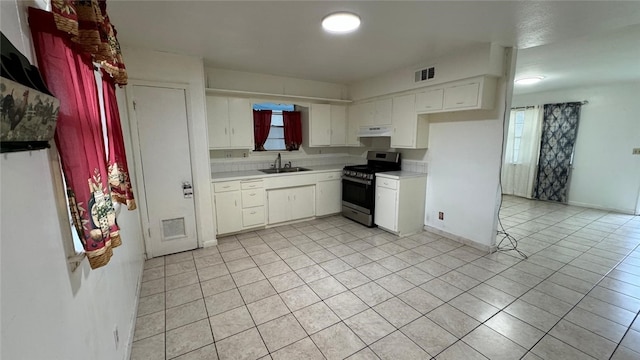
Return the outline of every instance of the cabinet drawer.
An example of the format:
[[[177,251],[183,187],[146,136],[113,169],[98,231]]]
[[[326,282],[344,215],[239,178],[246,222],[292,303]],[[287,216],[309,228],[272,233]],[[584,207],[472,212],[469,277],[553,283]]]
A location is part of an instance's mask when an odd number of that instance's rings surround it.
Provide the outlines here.
[[[240,190],[240,182],[238,181],[229,181],[225,182],[222,182],[214,183],[214,192],[223,192]]]
[[[376,186],[382,187],[390,189],[397,189],[398,187],[398,182],[399,181],[390,179],[382,178],[377,178],[376,181]]]
[[[248,190],[242,190],[242,207],[245,208],[251,207],[260,206],[264,205],[264,189],[252,189]]]
[[[256,181],[243,181],[241,184],[241,186],[242,190],[255,189],[264,187],[263,182],[262,180],[258,180]]]
[[[242,217],[243,227],[248,227],[260,225],[264,224],[264,206],[255,207],[247,209],[243,209],[242,213]]]
[[[318,174],[317,180],[320,181],[324,181],[341,179],[341,172],[329,172],[325,173],[322,173]]]

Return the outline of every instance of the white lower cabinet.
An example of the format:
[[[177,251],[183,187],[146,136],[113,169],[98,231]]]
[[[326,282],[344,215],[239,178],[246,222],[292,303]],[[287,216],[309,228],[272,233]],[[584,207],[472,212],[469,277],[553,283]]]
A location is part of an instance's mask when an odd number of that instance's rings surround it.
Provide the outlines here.
[[[341,183],[341,172],[332,172],[330,173],[325,173],[319,174],[316,186],[316,216],[321,216],[338,213],[342,210],[341,195],[342,188]]]
[[[277,189],[267,191],[268,221],[269,224],[274,224],[289,221],[312,217],[315,215],[315,186],[305,186]]]
[[[424,225],[425,200],[426,192],[426,174],[414,174],[401,176],[381,174],[376,174],[376,190],[374,220],[375,224],[384,229],[400,236],[416,233],[422,230]]]
[[[393,231],[397,231],[398,221],[398,213],[397,190],[383,187],[384,186],[376,186],[375,211],[375,224],[383,228]]]
[[[239,232],[245,229],[265,225],[264,197],[264,191],[262,179],[257,181],[232,181],[215,183],[213,186],[214,201],[216,212],[217,235]]]

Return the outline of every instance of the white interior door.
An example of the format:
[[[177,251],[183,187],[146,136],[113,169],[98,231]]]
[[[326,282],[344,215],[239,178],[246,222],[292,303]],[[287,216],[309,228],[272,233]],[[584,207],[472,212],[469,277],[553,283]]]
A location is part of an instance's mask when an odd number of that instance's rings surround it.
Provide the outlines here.
[[[139,162],[143,176],[146,210],[148,222],[147,237],[147,253],[150,258],[197,248],[195,213],[193,194],[191,165],[185,89],[134,85],[133,90],[134,107],[139,143]]]

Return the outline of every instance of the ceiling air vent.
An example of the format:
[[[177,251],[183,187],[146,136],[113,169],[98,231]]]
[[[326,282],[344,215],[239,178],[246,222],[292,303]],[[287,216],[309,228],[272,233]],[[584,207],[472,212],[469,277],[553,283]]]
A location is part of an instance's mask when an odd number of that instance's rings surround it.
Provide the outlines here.
[[[431,67],[423,69],[422,69],[415,72],[415,82],[419,82],[433,79],[435,76],[435,67]]]

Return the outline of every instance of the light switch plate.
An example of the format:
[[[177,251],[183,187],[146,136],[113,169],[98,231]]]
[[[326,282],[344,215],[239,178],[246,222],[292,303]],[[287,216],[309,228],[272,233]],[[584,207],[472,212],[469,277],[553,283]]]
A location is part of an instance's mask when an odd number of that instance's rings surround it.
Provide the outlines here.
[[[640,155],[640,148],[635,148],[632,150],[632,154],[635,155]]]

